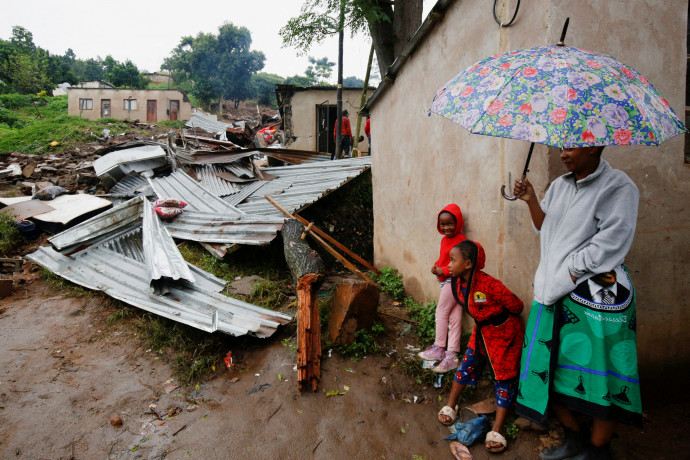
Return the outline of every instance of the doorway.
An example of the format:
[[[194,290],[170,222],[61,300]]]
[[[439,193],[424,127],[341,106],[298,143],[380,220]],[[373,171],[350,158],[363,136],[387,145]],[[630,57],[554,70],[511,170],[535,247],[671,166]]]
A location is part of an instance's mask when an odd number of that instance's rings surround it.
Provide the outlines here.
[[[101,118],[109,118],[111,115],[111,103],[110,99],[102,99],[101,102]]]
[[[179,100],[171,100],[170,103],[170,114],[169,119],[173,121],[178,120],[179,106]]]
[[[147,100],[147,122],[157,122],[157,101],[155,100]]]
[[[335,142],[333,134],[335,129],[335,125],[337,120],[337,106],[324,103],[316,106],[316,125],[317,151],[330,153],[331,155],[335,153]]]

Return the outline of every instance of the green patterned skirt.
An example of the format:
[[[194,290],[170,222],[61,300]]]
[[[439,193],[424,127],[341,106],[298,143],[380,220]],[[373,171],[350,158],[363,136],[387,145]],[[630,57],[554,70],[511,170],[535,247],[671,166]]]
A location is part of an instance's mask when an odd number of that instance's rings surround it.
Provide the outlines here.
[[[613,304],[595,302],[587,281],[580,284],[576,290],[553,305],[543,305],[535,301],[530,311],[522,353],[517,405],[517,413],[543,426],[546,425],[548,402],[557,403],[577,412],[605,420],[614,420],[642,427],[642,417],[636,347],[636,309],[634,288],[625,267],[621,266],[616,269],[616,292]]]

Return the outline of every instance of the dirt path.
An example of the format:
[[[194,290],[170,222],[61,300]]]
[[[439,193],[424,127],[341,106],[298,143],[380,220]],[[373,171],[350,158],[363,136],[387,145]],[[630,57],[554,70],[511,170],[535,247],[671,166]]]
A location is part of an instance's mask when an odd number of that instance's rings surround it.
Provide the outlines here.
[[[176,387],[169,357],[147,350],[127,320],[108,326],[106,319],[111,312],[98,298],[69,298],[37,280],[0,303],[0,458],[62,459],[119,458],[217,459],[232,458],[271,459],[276,458],[373,459],[452,458],[444,439],[449,430],[435,421],[440,391],[420,385],[394,365],[393,357],[368,357],[355,363],[335,355],[323,361],[322,381],[319,392],[300,394],[296,389],[295,360],[279,338],[252,341],[250,349],[236,350],[246,371],[218,370],[215,376],[196,387]],[[621,458],[677,458],[687,424],[687,405],[661,408],[673,411],[675,428],[659,423],[669,415],[650,410],[647,431],[623,429],[624,442],[615,443]],[[522,431],[503,456],[489,455],[480,444],[471,447],[476,459],[534,459],[540,444],[538,433]],[[660,452],[654,439],[668,430],[677,435],[664,444],[666,453]],[[109,419],[118,413],[125,423],[120,427],[112,427]],[[419,404],[400,402],[400,395],[417,396]],[[408,339],[391,338],[398,351],[403,349]],[[337,390],[345,394],[328,397],[326,391]]]

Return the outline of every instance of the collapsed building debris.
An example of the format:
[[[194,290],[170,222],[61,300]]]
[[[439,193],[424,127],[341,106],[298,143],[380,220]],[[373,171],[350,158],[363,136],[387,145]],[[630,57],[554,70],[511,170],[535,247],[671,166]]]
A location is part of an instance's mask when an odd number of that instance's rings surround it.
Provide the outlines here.
[[[240,245],[267,245],[283,227],[285,216],[263,197],[267,194],[288,213],[302,210],[368,169],[371,165],[368,157],[330,161],[328,156],[317,153],[276,148],[242,148],[223,145],[180,132],[169,136],[166,143],[139,141],[107,146],[99,151],[93,166],[109,193],[97,197],[85,194],[60,196],[43,204],[53,207],[69,197],[100,200],[112,209],[99,208],[95,216],[48,239],[52,248],[43,247],[26,257],[70,281],[91,289],[102,290],[112,297],[159,315],[209,332],[218,331],[234,335],[250,334],[260,337],[270,336],[278,326],[292,320],[291,316],[263,308],[219,294],[225,285],[224,281],[184,261],[173,239],[199,242],[218,258]],[[187,205],[182,214],[162,222],[154,212],[150,201],[156,198],[172,198],[184,201]],[[258,158],[266,156],[288,165],[267,167]],[[78,203],[81,212],[87,208]]]

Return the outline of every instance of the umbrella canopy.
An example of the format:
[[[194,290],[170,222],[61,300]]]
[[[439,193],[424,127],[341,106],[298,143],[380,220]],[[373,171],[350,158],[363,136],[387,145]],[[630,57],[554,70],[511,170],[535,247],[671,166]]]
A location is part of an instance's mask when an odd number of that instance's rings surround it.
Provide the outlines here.
[[[562,45],[555,45],[502,53],[485,59],[461,72],[436,92],[430,111],[451,119],[473,133],[523,140],[559,147],[578,147],[612,145],[657,145],[685,131],[685,127],[668,103],[644,77],[630,67],[609,56]]]

